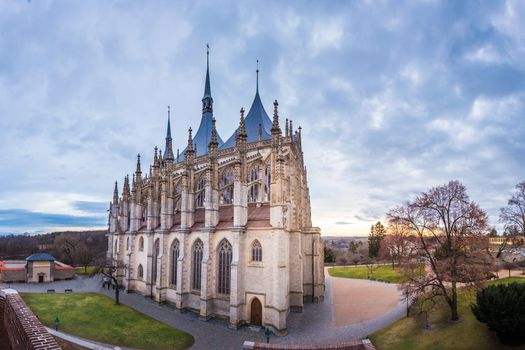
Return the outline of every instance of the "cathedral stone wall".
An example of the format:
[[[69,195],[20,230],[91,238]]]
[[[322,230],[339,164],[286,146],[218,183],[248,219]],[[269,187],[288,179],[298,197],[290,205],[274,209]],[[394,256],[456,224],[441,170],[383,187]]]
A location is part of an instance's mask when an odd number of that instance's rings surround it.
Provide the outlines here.
[[[324,297],[324,270],[320,229],[312,227],[309,191],[301,143],[301,128],[294,129],[291,121],[286,120],[283,133],[280,124],[277,100],[274,104],[273,120],[269,118],[262,104],[258,89],[247,117],[241,108],[238,129],[224,143],[217,131],[208,69],[202,105],[201,123],[194,136],[190,127],[185,150],[174,153],[169,114],[164,153],[155,146],[150,172],[143,173],[140,155],[132,178],[126,175],[121,197],[116,184],[109,212],[109,230],[107,258],[117,263],[119,280],[127,290],[140,293],[160,303],[173,303],[177,309],[195,310],[204,321],[212,317],[227,318],[233,328],[245,323],[272,327],[278,330],[286,330],[286,319],[290,311],[302,312],[304,302],[321,302]]]

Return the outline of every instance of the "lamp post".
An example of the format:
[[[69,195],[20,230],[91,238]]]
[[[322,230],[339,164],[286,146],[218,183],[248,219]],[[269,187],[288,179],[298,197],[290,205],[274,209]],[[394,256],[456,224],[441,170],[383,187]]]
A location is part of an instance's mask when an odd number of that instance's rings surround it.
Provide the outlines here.
[[[60,324],[60,321],[58,317],[56,317],[54,321],[55,325],[55,329],[57,332]]]

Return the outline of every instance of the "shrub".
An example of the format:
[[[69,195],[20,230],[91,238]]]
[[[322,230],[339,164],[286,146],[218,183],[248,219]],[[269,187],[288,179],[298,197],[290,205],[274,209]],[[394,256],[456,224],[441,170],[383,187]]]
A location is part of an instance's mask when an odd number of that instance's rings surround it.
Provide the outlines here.
[[[483,289],[477,293],[476,304],[470,304],[472,312],[479,321],[486,324],[491,331],[495,331],[502,342],[507,345],[518,345],[525,344],[525,284],[521,283],[512,283],[507,285],[493,285]]]

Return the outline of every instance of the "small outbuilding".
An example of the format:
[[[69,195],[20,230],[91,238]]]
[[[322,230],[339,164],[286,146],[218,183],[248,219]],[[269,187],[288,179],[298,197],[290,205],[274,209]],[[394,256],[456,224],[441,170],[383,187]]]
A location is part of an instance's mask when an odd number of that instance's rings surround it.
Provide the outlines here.
[[[47,253],[35,253],[26,258],[25,261],[12,260],[8,261],[0,261],[0,282],[34,282],[39,283],[48,282],[52,282],[56,280],[72,279],[75,275],[75,270],[73,267],[58,261],[51,255]]]

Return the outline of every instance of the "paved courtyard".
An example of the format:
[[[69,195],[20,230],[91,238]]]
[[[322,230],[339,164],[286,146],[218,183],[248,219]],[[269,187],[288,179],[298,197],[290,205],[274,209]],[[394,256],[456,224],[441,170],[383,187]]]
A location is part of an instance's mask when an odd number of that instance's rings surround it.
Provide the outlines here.
[[[326,294],[324,303],[316,304],[305,304],[304,313],[290,313],[288,320],[288,335],[280,337],[272,335],[271,342],[278,343],[325,343],[346,341],[361,338],[392,323],[403,316],[405,311],[402,295],[394,285],[371,281],[329,277],[326,273]],[[213,319],[207,322],[200,321],[196,313],[186,312],[182,313],[167,305],[160,305],[138,294],[121,293],[121,302],[151,317],[189,333],[195,337],[195,343],[192,349],[240,349],[244,340],[265,341],[263,331],[254,331],[247,327],[236,330],[229,329],[225,321]],[[17,283],[9,286],[21,292],[45,292],[49,289],[54,289],[58,292],[62,292],[66,289],[72,289],[76,292],[95,292],[113,297],[114,291],[102,290],[100,277],[80,278],[69,281],[61,281],[50,283],[35,284]]]

